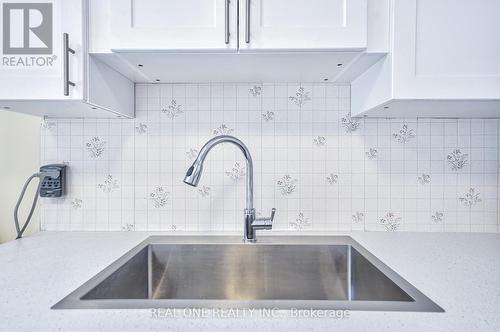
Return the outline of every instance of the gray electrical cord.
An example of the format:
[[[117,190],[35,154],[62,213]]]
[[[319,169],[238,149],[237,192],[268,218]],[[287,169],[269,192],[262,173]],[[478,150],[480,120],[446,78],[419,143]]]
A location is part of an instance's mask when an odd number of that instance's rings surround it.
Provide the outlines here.
[[[25,183],[22,190],[19,198],[16,204],[14,212],[14,218],[17,234],[16,239],[21,239],[22,235],[28,226],[34,212],[40,191],[41,186],[43,181],[46,177],[58,178],[60,174],[59,171],[51,171],[49,172],[42,172],[36,173],[30,176]],[[27,219],[22,228],[20,227],[18,217],[18,211],[21,203],[24,197],[26,191],[30,183],[35,177],[40,179],[34,199]]]

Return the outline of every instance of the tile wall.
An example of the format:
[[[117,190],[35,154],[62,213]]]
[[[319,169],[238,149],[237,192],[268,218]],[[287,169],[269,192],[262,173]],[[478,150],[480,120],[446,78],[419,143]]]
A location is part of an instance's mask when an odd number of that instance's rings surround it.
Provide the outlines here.
[[[136,86],[136,119],[92,120],[43,120],[42,125],[42,164],[62,162],[69,164],[68,196],[63,200],[42,199],[42,228],[46,230],[119,230],[242,232],[242,211],[245,205],[245,162],[236,147],[226,144],[214,148],[208,158],[199,187],[195,188],[182,184],[183,176],[203,144],[212,137],[223,134],[234,135],[246,143],[252,154],[255,172],[255,206],[264,215],[268,215],[272,207],[277,208],[274,230],[312,232],[364,230],[369,231],[432,231],[499,232],[499,119],[358,119],[350,117],[350,89],[348,85],[282,83],[246,84],[145,84]]]

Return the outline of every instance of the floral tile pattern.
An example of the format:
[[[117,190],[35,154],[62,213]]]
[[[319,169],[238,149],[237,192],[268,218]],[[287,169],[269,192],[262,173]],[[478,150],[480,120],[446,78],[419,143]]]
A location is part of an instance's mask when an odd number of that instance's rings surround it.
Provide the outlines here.
[[[125,231],[134,231],[135,229],[135,225],[133,224],[127,224],[123,226],[122,225],[122,230]]]
[[[358,118],[351,115],[349,86],[340,84],[294,82],[290,83],[210,83],[178,84],[136,84],[136,119],[46,119],[41,122],[41,164],[68,162],[67,199],[58,201],[41,199],[41,227],[46,230],[180,231],[241,233],[242,212],[245,207],[245,186],[246,166],[239,150],[230,144],[223,144],[212,150],[206,160],[200,186],[194,188],[182,183],[186,171],[206,141],[217,135],[235,135],[249,147],[254,163],[254,204],[259,214],[267,215],[270,208],[277,207],[276,229],[289,232],[304,231],[322,234],[326,231],[417,231],[500,232],[500,203],[500,119],[402,119]]]
[[[83,199],[77,198],[76,197],[71,201],[71,205],[74,210],[78,210],[82,208],[83,201],[81,200]]]
[[[463,195],[464,196],[459,197],[459,201],[465,206],[469,208],[473,207],[478,203],[482,201],[480,197],[480,193],[475,190],[477,189],[471,188]]]
[[[378,150],[374,148],[371,148],[366,152],[365,153],[368,159],[373,160],[377,159],[378,154]]]
[[[330,173],[332,174],[329,174],[326,178],[326,180],[329,185],[333,185],[337,183],[338,181],[338,175],[336,174]]]
[[[390,232],[396,231],[400,228],[401,218],[402,217],[397,216],[392,212],[388,212],[384,217],[379,220],[379,223],[388,231],[392,231]]]
[[[437,224],[443,222],[444,214],[443,212],[436,211],[431,217],[433,221]]]
[[[53,121],[45,118],[41,121],[41,128],[42,130],[51,131],[55,129],[56,127],[56,122]]]
[[[403,128],[399,130],[399,132],[393,134],[393,137],[400,143],[406,143],[410,141],[411,139],[415,138],[415,134],[413,129],[410,129],[407,124],[405,124],[401,127]]]
[[[309,218],[304,215],[304,213],[300,212],[296,219],[289,224],[290,228],[296,230],[303,230],[311,226],[311,222]]]
[[[262,114],[262,117],[265,122],[272,122],[270,121],[274,120],[275,113],[271,111],[266,111],[266,112]]]
[[[431,181],[430,175],[428,174],[423,173],[422,175],[417,178],[418,183],[422,184],[420,185],[425,185],[430,183]]]
[[[227,176],[233,180],[236,181],[244,177],[245,177],[246,173],[245,170],[245,166],[242,165],[238,162],[236,162],[230,171],[226,171],[225,173],[226,175]]]
[[[354,118],[351,117],[351,113],[350,112],[341,118],[341,122],[347,133],[350,133],[355,131],[359,129],[360,125],[361,124],[360,119]]]
[[[364,213],[362,212],[356,211],[352,216],[352,222],[358,224],[363,222],[364,220]]]
[[[298,180],[293,178],[288,174],[285,174],[281,179],[277,181],[277,184],[282,196],[287,196],[291,194],[295,191],[297,184]]]
[[[101,139],[102,138],[95,136],[97,137],[93,137],[90,141],[86,143],[86,147],[89,154],[91,158],[97,158],[101,157],[104,152],[106,143],[107,142]]]
[[[294,96],[290,96],[289,99],[292,102],[297,106],[300,107],[304,106],[307,102],[311,100],[311,97],[308,95],[310,94],[308,90],[307,92],[304,87],[300,87]]]
[[[185,112],[182,111],[182,107],[180,104],[179,105],[175,99],[172,99],[169,105],[168,105],[161,110],[168,118],[172,120],[176,118],[181,114]]]
[[[447,155],[447,160],[450,166],[453,171],[457,171],[463,169],[468,163],[468,159],[469,155],[464,153],[459,149],[454,149],[451,153]]]
[[[198,188],[198,193],[199,193],[201,197],[206,197],[210,196],[210,194],[211,188],[207,186],[202,186],[199,190]]]
[[[135,127],[137,134],[141,135],[146,133],[147,131],[148,126],[147,125],[143,123],[140,123]]]
[[[162,186],[157,186],[150,194],[150,198],[153,204],[154,208],[162,208],[166,206],[169,200],[169,197],[170,193],[165,190]]]
[[[326,145],[326,138],[323,136],[317,136],[317,137],[313,139],[314,144],[318,147],[321,147]]]
[[[254,85],[253,87],[249,89],[249,93],[254,97],[260,96],[262,92],[262,87],[260,86]]]
[[[213,130],[213,134],[216,136],[225,135],[229,135],[233,134],[234,130],[230,128],[225,124],[221,124],[219,127]]]
[[[98,188],[103,192],[108,194],[113,192],[119,189],[118,181],[115,179],[114,179],[112,175],[107,175],[103,182],[98,184]]]

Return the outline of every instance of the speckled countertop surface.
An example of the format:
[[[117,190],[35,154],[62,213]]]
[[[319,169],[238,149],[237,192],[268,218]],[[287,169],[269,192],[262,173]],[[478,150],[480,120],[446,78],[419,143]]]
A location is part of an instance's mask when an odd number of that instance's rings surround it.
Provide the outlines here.
[[[348,234],[426,295],[445,309],[445,313],[376,312],[350,312],[349,318],[290,318],[287,313],[280,318],[264,318],[258,315],[244,318],[179,318],[152,318],[151,310],[51,310],[50,307],[144,239],[154,233],[132,232],[43,232],[30,237],[0,245],[0,331],[205,331],[330,331],[335,330],[350,331],[500,331],[500,234],[442,233],[354,233]]]

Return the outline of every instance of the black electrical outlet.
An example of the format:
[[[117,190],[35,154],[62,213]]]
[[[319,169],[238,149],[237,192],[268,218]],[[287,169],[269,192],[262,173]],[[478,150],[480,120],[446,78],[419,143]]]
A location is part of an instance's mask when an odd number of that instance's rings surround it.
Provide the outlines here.
[[[40,167],[40,172],[49,172],[58,171],[60,176],[56,178],[48,177],[43,178],[40,189],[40,197],[61,197],[65,194],[66,176],[66,165],[62,164],[52,164]]]

